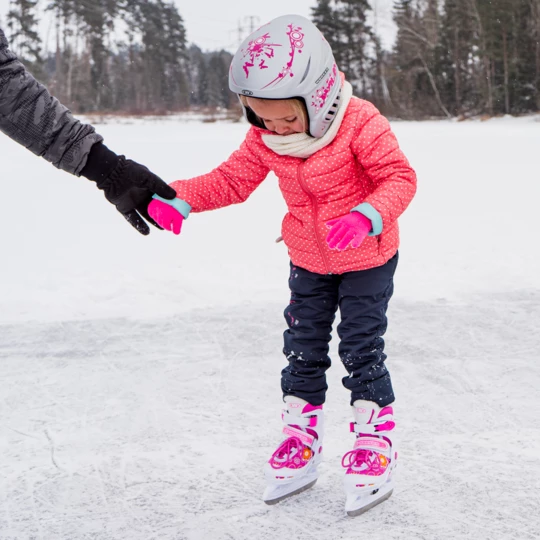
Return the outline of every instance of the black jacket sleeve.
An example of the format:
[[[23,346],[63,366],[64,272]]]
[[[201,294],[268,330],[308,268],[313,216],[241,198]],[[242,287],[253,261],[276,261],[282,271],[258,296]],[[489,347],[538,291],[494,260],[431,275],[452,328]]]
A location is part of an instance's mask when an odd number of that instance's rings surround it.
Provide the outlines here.
[[[0,131],[51,163],[56,167],[78,176],[84,167],[93,144],[104,140],[91,125],[83,124],[72,116],[71,112],[55,98],[26,70],[24,66],[10,50],[4,33],[0,27]]]

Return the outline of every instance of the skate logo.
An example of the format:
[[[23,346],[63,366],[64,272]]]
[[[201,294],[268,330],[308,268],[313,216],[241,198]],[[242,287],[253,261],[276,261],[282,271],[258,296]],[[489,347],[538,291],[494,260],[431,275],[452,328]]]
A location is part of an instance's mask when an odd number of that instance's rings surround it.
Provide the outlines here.
[[[386,450],[389,448],[389,444],[385,441],[378,439],[359,438],[355,443],[354,449],[361,448],[366,449],[373,448],[382,450]]]
[[[356,411],[361,414],[363,414],[367,412],[368,411],[364,408],[356,408]]]
[[[288,437],[297,437],[303,444],[311,447],[314,441],[314,437],[298,429],[296,429],[290,426],[284,426],[283,433]]]

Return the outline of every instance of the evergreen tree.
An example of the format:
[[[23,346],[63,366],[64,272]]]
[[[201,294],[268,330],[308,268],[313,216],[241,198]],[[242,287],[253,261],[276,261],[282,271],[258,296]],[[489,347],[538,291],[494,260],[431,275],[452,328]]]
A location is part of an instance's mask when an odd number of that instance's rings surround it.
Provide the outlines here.
[[[37,0],[12,0],[7,16],[7,21],[8,35],[10,42],[10,46],[33,73],[36,77],[40,78],[43,74],[41,52],[41,40],[37,31],[37,25],[38,21],[36,13]]]
[[[188,69],[190,90],[191,88],[190,103],[196,107],[227,108],[233,107],[237,105],[237,97],[229,90],[228,83],[228,75],[230,63],[232,59],[232,55],[225,51],[205,53],[196,45],[192,45],[189,50],[189,65]]]
[[[401,116],[408,118],[414,118],[416,114],[415,108],[416,92],[418,85],[417,78],[423,69],[419,56],[419,47],[418,32],[421,32],[421,21],[414,0],[396,0],[394,4],[393,17],[397,27],[397,34],[391,58],[390,87],[390,92]]]
[[[145,0],[130,0],[126,8],[132,27],[139,33],[141,47],[137,51],[137,59],[133,59],[142,74],[141,85],[138,89],[138,99],[140,107],[158,112],[162,112],[188,105],[187,81],[185,75],[186,52],[185,31],[181,17],[173,3],[167,3],[162,0],[149,1]]]
[[[189,103],[187,78],[185,73],[187,64],[186,35],[183,20],[173,2],[169,4],[164,4],[162,8],[163,12],[164,34],[164,46],[162,52],[165,62],[165,78],[166,82],[163,97],[168,109],[175,109],[187,107]]]
[[[402,114],[407,117],[444,115],[450,118],[451,114],[445,105],[443,64],[440,57],[440,24],[439,5],[437,0],[416,1],[412,0],[399,0],[394,3],[394,19],[398,28],[397,37],[391,60],[393,69],[392,73],[391,92]]]
[[[188,71],[187,69],[190,92],[190,104],[198,107],[207,105],[208,101],[208,71],[205,54],[203,52],[199,47],[193,44],[189,49],[188,54]]]
[[[367,72],[372,59],[369,55],[375,48],[373,32],[367,21],[368,13],[371,9],[368,0],[319,0],[312,10],[312,17],[313,21],[321,31],[331,47],[339,69],[344,72],[346,77],[351,83],[357,94],[367,97],[371,90]]]
[[[533,86],[534,87],[535,103],[531,105],[531,110],[540,110],[540,0],[530,0],[531,15],[529,29],[532,45],[531,49],[534,50],[534,61],[531,67]]]
[[[367,0],[340,0],[336,2],[335,17],[337,21],[337,42],[334,49],[334,53],[339,60],[338,64],[359,95],[367,97],[369,87],[366,75],[367,62],[369,62],[368,47],[372,42],[372,31],[367,21],[367,16],[371,8]]]
[[[475,58],[475,50],[478,50],[479,44],[472,25],[468,0],[445,0],[443,11],[438,59],[440,63],[441,85],[446,106],[455,115],[461,115],[468,111],[476,111],[479,104],[478,90],[475,90],[476,81],[474,73],[479,60]]]
[[[515,6],[515,14],[512,27],[513,33],[512,46],[510,52],[510,65],[509,69],[510,87],[509,91],[511,107],[510,113],[519,113],[538,110],[540,103],[540,83],[539,79],[540,63],[540,0],[518,0]]]
[[[91,60],[90,65],[90,81],[94,102],[94,107],[98,110],[110,108],[111,100],[111,89],[109,85],[109,75],[108,62],[110,57],[111,41],[110,36],[114,29],[114,22],[118,7],[117,0],[78,0],[74,5],[75,14],[82,27],[86,39],[87,49]]]
[[[397,36],[391,52],[383,50],[379,38],[369,24],[370,6],[378,0],[318,0],[312,10],[313,20],[328,41],[339,67],[353,85],[356,94],[372,101],[387,114],[411,118],[528,112],[540,110],[540,0],[394,0],[394,19],[397,26]],[[205,107],[230,107],[236,105],[227,83],[230,54],[224,51],[204,52],[194,44],[187,50],[184,22],[172,0],[47,0],[46,8],[53,10],[56,24],[56,51],[45,59],[41,58],[36,12],[38,0],[11,0],[6,29],[12,47],[38,78],[48,77],[47,84],[56,96],[76,111],[119,110],[144,113],[177,110],[188,106]],[[41,66],[45,76],[38,74]]]
[[[510,113],[510,90],[509,86],[511,65],[510,64],[510,56],[515,36],[513,31],[515,12],[515,0],[491,0],[488,6],[482,2],[477,2],[477,7],[485,34],[484,48],[491,67],[489,75],[491,80],[493,111],[497,113]]]
[[[382,47],[379,37],[375,35],[373,36],[374,46],[374,58],[370,62],[369,66],[368,77],[372,85],[371,95],[369,97],[372,102],[380,109],[383,114],[390,114],[392,111],[392,101],[390,96],[386,74],[387,60],[387,56]]]
[[[335,56],[337,56],[339,47],[338,46],[340,35],[338,20],[338,15],[336,10],[333,6],[333,0],[318,0],[317,5],[311,9],[311,20],[321,32],[329,44]]]
[[[208,76],[207,80],[208,90],[208,98],[207,105],[213,107],[230,108],[233,94],[229,91],[228,84],[228,78],[229,66],[232,59],[231,55],[225,51],[208,54]]]

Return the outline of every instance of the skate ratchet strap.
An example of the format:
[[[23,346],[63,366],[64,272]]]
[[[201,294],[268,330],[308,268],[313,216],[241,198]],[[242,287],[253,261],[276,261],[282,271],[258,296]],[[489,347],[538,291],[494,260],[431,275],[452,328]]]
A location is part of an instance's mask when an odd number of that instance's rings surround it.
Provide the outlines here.
[[[285,424],[290,425],[295,425],[303,427],[315,427],[317,424],[317,416],[306,417],[302,416],[295,416],[289,413],[288,411],[284,410],[282,415],[282,419]]]
[[[381,432],[390,431],[395,427],[395,423],[391,414],[389,414],[377,419],[377,424],[360,424],[353,422],[350,423],[350,431],[352,432],[364,434],[376,434]]]
[[[376,432],[376,426],[367,424],[358,424],[354,422],[350,422],[350,432],[362,434],[375,434]]]
[[[299,439],[303,444],[311,448],[315,439],[315,437],[301,430],[291,426],[287,425],[283,429],[283,433],[288,437],[295,437]]]

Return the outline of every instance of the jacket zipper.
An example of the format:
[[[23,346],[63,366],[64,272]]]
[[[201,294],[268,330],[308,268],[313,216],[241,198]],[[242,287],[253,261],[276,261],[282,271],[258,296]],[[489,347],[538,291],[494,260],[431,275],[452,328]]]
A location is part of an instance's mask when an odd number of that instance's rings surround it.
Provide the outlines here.
[[[326,254],[324,250],[324,245],[321,240],[318,233],[318,215],[319,209],[317,200],[315,196],[308,188],[304,180],[303,172],[304,162],[298,166],[298,173],[297,175],[299,183],[304,192],[310,197],[314,211],[314,219],[315,217],[314,228],[315,236],[319,250],[321,256],[323,261],[326,272],[326,274],[332,274],[329,271],[329,265],[328,260]]]

